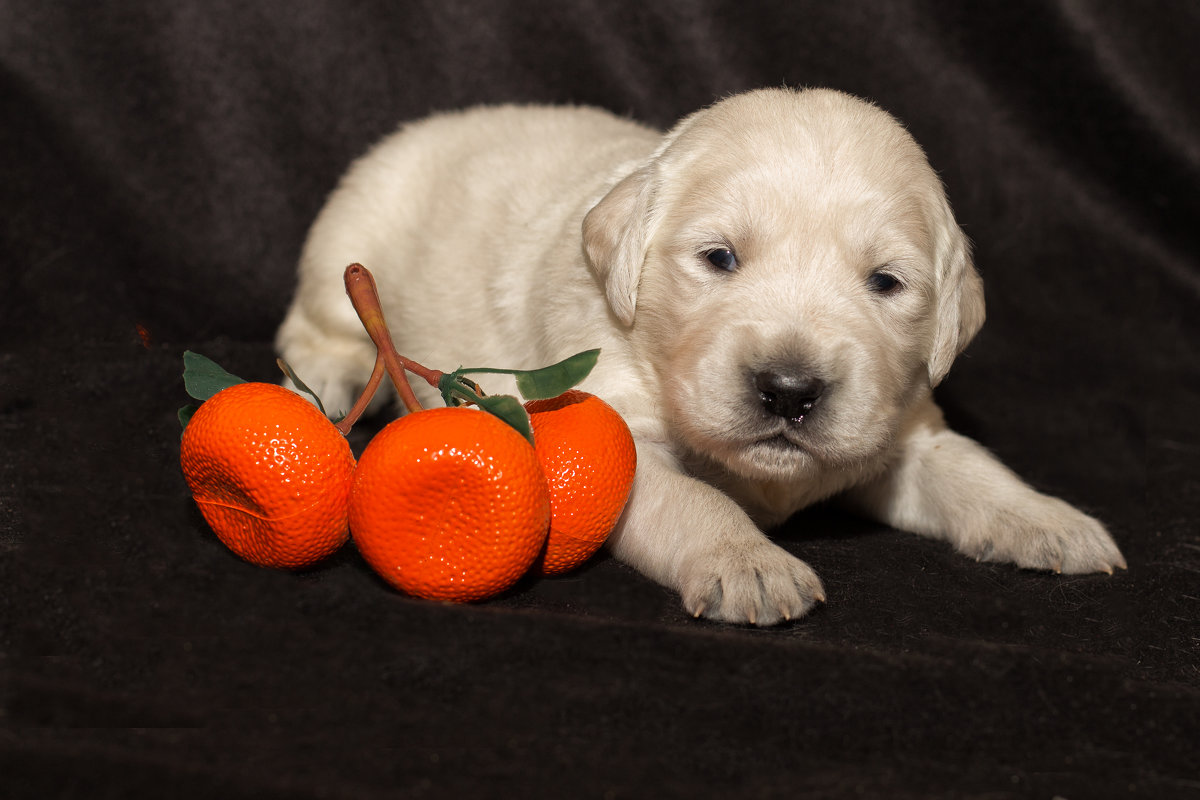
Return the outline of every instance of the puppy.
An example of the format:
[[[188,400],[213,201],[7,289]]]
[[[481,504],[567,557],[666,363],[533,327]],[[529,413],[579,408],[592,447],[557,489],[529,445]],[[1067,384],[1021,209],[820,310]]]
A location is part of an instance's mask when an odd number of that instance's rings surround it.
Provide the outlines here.
[[[949,431],[931,393],[984,321],[982,286],[941,184],[916,142],[891,116],[871,104],[831,90],[760,90],[725,99],[682,120],[666,134],[590,108],[494,107],[441,115],[403,127],[354,163],[313,225],[300,262],[298,292],[278,335],[277,349],[334,409],[347,409],[371,372],[375,352],[342,289],[342,269],[356,260],[374,271],[399,351],[430,366],[538,367],[591,347],[603,348],[598,366],[581,387],[605,399],[624,416],[637,442],[638,468],[629,504],[608,545],[616,557],[679,593],[688,612],[722,621],[767,625],[803,615],[826,596],[811,567],[771,542],[762,531],[814,502],[839,494],[851,507],[897,528],[947,541],[969,557],[1064,573],[1112,572],[1124,559],[1103,525],[1064,502],[1034,491],[975,442]],[[423,401],[440,404],[425,386]]]

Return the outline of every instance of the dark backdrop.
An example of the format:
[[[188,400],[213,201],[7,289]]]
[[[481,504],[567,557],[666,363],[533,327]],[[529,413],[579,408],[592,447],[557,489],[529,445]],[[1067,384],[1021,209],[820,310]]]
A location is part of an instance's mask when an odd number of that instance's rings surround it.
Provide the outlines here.
[[[468,0],[292,2],[0,0],[0,662],[5,688],[0,745],[0,795],[23,797],[873,797],[1200,797],[1200,537],[1197,532],[1200,267],[1197,229],[1200,181],[1200,11],[1194,3],[668,2]],[[225,552],[195,510],[177,466],[181,351],[196,349],[249,379],[275,380],[271,339],[294,286],[293,267],[307,226],[348,161],[402,120],[461,105],[499,101],[588,102],[662,126],[726,93],[780,84],[831,86],[872,98],[908,124],[942,175],[986,281],[990,321],[938,393],[954,425],[979,439],[1040,488],[1063,496],[1109,522],[1131,566],[1118,576],[1057,577],[967,561],[942,546],[822,508],[798,516],[778,537],[822,574],[830,603],[796,624],[762,631],[690,620],[674,596],[609,558],[561,580],[526,583],[496,601],[462,608],[410,600],[386,588],[348,547],[327,565],[298,576],[252,568]]]

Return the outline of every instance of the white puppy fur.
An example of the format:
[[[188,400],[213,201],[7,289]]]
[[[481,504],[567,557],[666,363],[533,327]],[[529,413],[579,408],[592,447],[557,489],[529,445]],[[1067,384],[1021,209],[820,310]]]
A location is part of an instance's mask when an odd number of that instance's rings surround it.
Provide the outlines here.
[[[948,430],[930,392],[984,322],[982,286],[941,184],[916,142],[891,116],[871,104],[831,90],[761,90],[731,97],[682,120],[666,135],[595,109],[498,106],[442,115],[402,127],[354,164],[316,220],[301,258],[299,291],[278,336],[278,349],[333,410],[348,408],[371,371],[375,353],[342,288],[342,270],[356,260],[375,272],[386,314],[401,352],[429,366],[539,367],[588,348],[603,348],[599,365],[581,387],[603,398],[623,414],[637,442],[638,469],[630,502],[608,545],[615,556],[681,594],[686,610],[722,621],[768,624],[801,616],[825,595],[814,571],[762,533],[799,509],[833,495],[899,529],[945,540],[970,557],[1068,573],[1109,572],[1125,562],[1103,525],[1065,503],[1032,490],[976,443]],[[417,387],[424,401],[439,404],[428,388]]]

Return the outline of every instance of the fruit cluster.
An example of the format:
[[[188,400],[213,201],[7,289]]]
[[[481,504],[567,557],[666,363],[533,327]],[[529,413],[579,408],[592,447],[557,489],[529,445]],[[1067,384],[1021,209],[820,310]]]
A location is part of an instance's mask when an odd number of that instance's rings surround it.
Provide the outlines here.
[[[331,555],[351,537],[364,560],[388,583],[415,597],[464,602],[485,599],[508,589],[525,574],[558,575],[578,567],[599,549],[616,523],[630,492],[636,461],[633,439],[618,413],[594,395],[570,388],[589,372],[599,352],[593,350],[541,370],[461,369],[445,374],[407,360],[392,345],[369,271],[355,264],[346,270],[347,291],[380,354],[366,390],[347,416],[336,425],[301,394],[274,384],[242,382],[196,354],[185,354],[185,385],[201,406],[182,410],[181,466],[196,503],[217,537],[239,557],[264,567],[304,569]],[[373,395],[386,371],[408,411],[374,436],[356,462],[345,436]],[[503,372],[514,374],[525,401],[483,393],[464,373]],[[440,388],[448,407],[422,410],[406,380],[409,371]],[[286,365],[281,365],[301,391],[311,394]]]

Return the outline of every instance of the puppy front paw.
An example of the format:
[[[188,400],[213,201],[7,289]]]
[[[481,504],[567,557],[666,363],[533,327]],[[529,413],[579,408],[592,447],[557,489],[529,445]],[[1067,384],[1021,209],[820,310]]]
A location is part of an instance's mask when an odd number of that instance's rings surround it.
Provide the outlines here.
[[[776,545],[764,539],[751,542],[726,543],[695,555],[682,569],[681,594],[685,609],[697,617],[704,616],[718,621],[768,626],[803,616],[818,602],[824,602],[825,596],[821,581],[809,566]]]
[[[319,397],[327,414],[336,419],[349,411],[369,379],[374,365],[375,351],[369,339],[341,337],[331,334],[322,338],[315,344],[303,339],[281,335],[277,346],[281,356],[295,372],[298,377]],[[379,410],[391,394],[385,389],[376,393],[369,407],[369,414]],[[285,379],[284,385],[295,390],[294,383]]]
[[[960,551],[981,561],[1010,562],[1024,568],[1070,574],[1113,573],[1114,568],[1126,569],[1127,565],[1115,542],[1102,523],[1076,509],[1064,501],[1043,495],[1039,495],[1021,506],[994,513],[991,517],[971,527],[975,529],[958,541]]]

